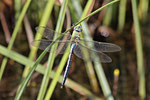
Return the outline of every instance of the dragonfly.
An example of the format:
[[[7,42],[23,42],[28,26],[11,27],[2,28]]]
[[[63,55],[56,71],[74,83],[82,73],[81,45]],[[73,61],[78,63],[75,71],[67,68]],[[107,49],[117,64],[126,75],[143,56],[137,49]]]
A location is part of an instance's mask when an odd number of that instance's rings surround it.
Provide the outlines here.
[[[38,47],[39,49],[44,50],[53,42],[53,44],[48,50],[47,48],[47,52],[54,53],[50,51],[52,50],[53,45],[57,45],[56,52],[55,50],[56,55],[66,53],[64,52],[69,52],[69,51],[66,50],[67,47],[70,46],[70,51],[69,55],[67,63],[64,74],[63,80],[61,86],[62,89],[64,85],[68,75],[69,70],[71,65],[73,52],[78,57],[82,59],[86,59],[85,58],[83,54],[83,50],[89,51],[88,52],[90,55],[92,52],[96,52],[99,56],[100,57],[100,61],[104,63],[108,63],[112,62],[112,59],[104,53],[107,52],[116,52],[121,50],[121,48],[117,45],[111,43],[101,42],[87,40],[83,38],[80,38],[80,35],[82,31],[82,26],[80,25],[78,25],[74,27],[72,35],[70,33],[64,34],[61,38],[54,40],[53,41],[54,36],[57,32],[47,27],[41,27],[43,26],[37,27],[36,26],[36,31],[40,30],[42,29],[43,31],[42,36],[43,34],[46,39],[37,40],[33,41],[39,44]],[[90,45],[90,44],[94,46],[93,48],[92,48],[86,46]],[[89,57],[89,60],[92,60],[92,57]]]

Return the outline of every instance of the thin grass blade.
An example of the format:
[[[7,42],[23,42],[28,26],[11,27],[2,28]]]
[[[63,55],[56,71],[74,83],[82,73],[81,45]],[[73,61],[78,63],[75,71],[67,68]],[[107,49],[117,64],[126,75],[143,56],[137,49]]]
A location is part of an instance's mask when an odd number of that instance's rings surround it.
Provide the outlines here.
[[[144,100],[146,95],[145,92],[146,94],[145,86],[146,88],[145,83],[145,76],[144,65],[143,52],[142,39],[141,35],[140,24],[138,16],[137,6],[137,2],[136,0],[132,0],[132,3],[131,1],[132,5],[133,17],[135,29],[135,36],[137,52],[136,51],[137,57],[137,65],[138,69],[139,81],[139,95],[141,99],[142,100]]]
[[[19,30],[24,17],[27,10],[30,4],[31,0],[27,0],[21,12],[15,27],[13,32],[12,35],[10,42],[8,46],[9,51],[12,47],[16,38],[17,34]],[[0,80],[1,80],[3,73],[7,63],[8,59],[5,57],[2,62],[0,70]]]
[[[44,12],[40,22],[39,26],[46,26],[47,23],[51,14],[51,13],[54,3],[55,0],[48,0],[48,1],[44,10]],[[35,47],[33,47],[30,52],[29,57],[29,59],[33,60],[35,57],[37,52],[37,48]],[[43,36],[39,34],[41,33],[45,30],[39,29],[41,30],[38,30],[35,36],[35,40],[40,40],[42,37]],[[28,68],[30,67],[25,67],[23,74],[23,78],[27,76],[30,69]],[[35,44],[33,45],[37,46],[40,44]]]
[[[56,55],[54,54],[56,53],[50,53],[48,60],[47,70],[46,71],[44,75],[44,78],[43,78],[41,87],[39,92],[38,97],[38,98],[36,99],[41,100],[43,99],[46,92],[46,90],[48,85],[49,79],[50,74],[51,74],[54,61]],[[60,10],[59,17],[57,23],[56,30],[55,31],[59,33],[61,32],[64,21],[65,13],[68,1],[69,0],[64,0]],[[58,45],[57,42],[55,46],[53,46],[53,49],[52,47],[51,52],[56,52],[56,50]],[[58,36],[60,34],[55,34],[54,39],[55,40]],[[50,99],[51,96],[50,94],[51,94],[54,92],[52,91],[49,95],[48,93]],[[56,87],[53,86],[50,88],[54,89]],[[56,76],[54,79],[55,81]]]

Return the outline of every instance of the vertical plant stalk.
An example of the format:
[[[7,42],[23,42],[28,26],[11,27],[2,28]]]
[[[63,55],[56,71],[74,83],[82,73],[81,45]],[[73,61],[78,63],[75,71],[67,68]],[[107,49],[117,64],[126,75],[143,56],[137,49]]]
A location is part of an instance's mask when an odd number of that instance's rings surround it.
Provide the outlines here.
[[[44,77],[42,81],[42,83],[39,94],[38,93],[38,98],[36,99],[40,100],[43,100],[46,90],[48,85],[50,73],[52,72],[53,62],[54,64],[55,55],[57,47],[58,44],[54,43],[56,44],[55,47],[52,47],[51,52],[52,52],[54,53],[50,53],[48,60],[47,69],[44,75]],[[64,0],[60,10],[59,17],[57,23],[56,30],[55,31],[59,33],[61,32],[65,16],[65,11],[67,6],[68,0]],[[55,34],[54,39],[54,40],[57,39],[57,38],[59,34]]]
[[[15,27],[13,32],[12,35],[10,42],[8,46],[9,51],[12,47],[16,38],[18,32],[24,17],[27,10],[30,4],[31,0],[27,0],[24,6],[22,11],[21,12]],[[8,59],[8,58],[5,57],[2,62],[0,70],[0,80],[1,80],[3,73],[7,63]]]
[[[48,3],[47,3],[42,17],[40,22],[39,26],[46,26],[47,22],[48,23],[49,18],[51,14],[51,13],[54,3],[55,0],[48,0]],[[31,50],[29,55],[29,59],[33,60],[35,58],[36,54],[38,48],[37,48],[39,44],[33,44],[35,45]],[[43,36],[39,33],[41,33],[45,30],[38,30],[35,37],[35,40],[40,40],[42,37]],[[27,76],[30,69],[29,68],[31,67],[25,67],[23,74],[23,77],[26,77]]]
[[[8,43],[9,43],[11,38],[9,29],[4,15],[3,12],[0,12],[0,19],[4,32],[7,44]]]
[[[103,92],[105,97],[108,99],[106,100],[114,100],[113,96],[112,95],[111,90],[107,81],[104,71],[100,62],[100,60],[98,56],[94,53],[91,54],[93,58],[94,66],[98,79]],[[89,35],[87,30],[83,30],[86,35],[84,35],[84,38],[88,39],[86,40],[91,40],[92,41],[91,37]],[[87,27],[88,27],[86,23],[81,24],[83,25],[83,29],[87,29]],[[87,46],[92,48],[95,46],[90,47],[92,46],[90,45]]]
[[[149,5],[149,0],[140,0],[138,9],[138,13],[139,17],[142,21],[146,21],[146,18],[148,13]]]
[[[14,0],[14,4],[15,12],[15,19],[17,20],[20,14],[22,4],[22,0]]]
[[[112,13],[113,9],[113,5],[109,6],[106,10],[106,12],[104,16],[105,16],[103,19],[103,24],[107,26],[109,26],[110,25],[112,20],[112,16],[113,12]]]
[[[24,24],[25,28],[28,41],[30,50],[32,47],[31,42],[34,41],[34,37],[33,34],[30,23],[28,19],[27,15],[25,15],[24,20]]]
[[[84,49],[83,55],[85,55],[85,65],[86,69],[89,79],[91,85],[93,90],[95,93],[99,93],[100,89],[99,91],[98,84],[94,70],[94,68],[92,62],[88,60],[89,58],[89,53],[85,50]],[[80,17],[81,19],[85,17],[89,12],[89,9],[92,10],[91,7],[92,4],[93,6],[93,0],[88,0],[88,1],[85,7],[83,13],[82,10],[81,5],[78,1],[72,0],[73,5],[75,10],[76,10],[77,13],[75,14],[78,16],[78,20]],[[86,31],[84,30],[88,30],[87,26],[86,28],[83,28],[84,33]],[[81,34],[81,38],[83,38],[83,37]],[[89,34],[89,30],[88,33],[86,34]],[[81,15],[80,14],[82,14],[82,18]],[[73,16],[75,16],[74,14]]]
[[[146,95],[145,92],[146,94],[145,85],[145,74],[144,70],[143,55],[143,51],[142,44],[141,33],[139,19],[138,17],[137,4],[136,0],[130,0],[132,1],[132,5],[133,17],[135,29],[136,46],[137,52],[136,51],[137,57],[137,65],[138,69],[139,81],[139,96],[140,96],[142,100],[144,100]]]
[[[49,87],[46,95],[45,100],[50,100],[56,86],[57,82],[64,67],[68,58],[69,52],[66,52],[62,58],[61,62],[59,64],[58,68],[54,77]],[[70,50],[70,46],[68,46],[66,50],[69,51]],[[62,83],[62,80],[61,81]],[[66,80],[66,82],[67,82],[67,81]]]
[[[101,86],[105,97],[109,100],[113,100],[114,98],[113,97],[109,86],[104,72],[101,64],[100,61],[99,57],[94,53],[91,55],[95,58],[93,58],[94,63],[94,67],[99,80]],[[85,39],[93,41],[92,40],[92,38],[90,37],[87,24],[84,22],[83,22],[82,26],[83,24],[83,32],[85,33],[84,36]],[[81,16],[84,17],[84,16],[85,15]],[[91,45],[88,46],[91,47]],[[84,50],[83,54],[85,52]],[[85,55],[87,55],[86,53]]]
[[[122,31],[125,23],[126,13],[126,6],[127,0],[122,0],[120,1],[119,10],[119,19],[118,23],[119,21],[118,25],[118,29],[121,31]]]

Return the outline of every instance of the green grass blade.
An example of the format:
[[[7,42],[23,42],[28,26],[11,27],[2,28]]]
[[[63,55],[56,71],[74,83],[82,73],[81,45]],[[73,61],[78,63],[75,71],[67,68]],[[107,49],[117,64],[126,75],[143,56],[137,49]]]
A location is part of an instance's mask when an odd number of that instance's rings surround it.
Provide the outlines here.
[[[140,26],[138,15],[137,7],[137,3],[136,0],[132,0],[132,5],[133,17],[135,29],[135,35],[136,43],[136,47],[137,53],[136,51],[137,57],[137,65],[138,69],[139,81],[139,95],[141,98],[141,100],[144,100],[146,95],[145,92],[146,94],[145,85],[145,79],[144,64],[143,55],[142,40]]]
[[[149,0],[140,0],[138,9],[138,13],[139,17],[142,22],[145,22],[147,17],[149,6]]]
[[[77,22],[78,18],[79,19],[77,15],[80,15],[81,17],[82,13],[78,14],[77,10],[81,10],[83,8],[79,7],[81,8],[76,8],[76,10],[74,9],[74,5],[78,6],[78,3],[75,3],[79,1],[76,0],[70,0],[68,4],[69,9],[71,16],[72,22]],[[73,1],[74,1],[74,2],[73,3]],[[75,14],[75,12],[76,12],[76,13]]]
[[[26,57],[14,51],[12,51],[1,45],[0,46],[0,54],[5,56],[16,61],[17,62],[23,65],[31,65],[29,66],[34,65],[35,62],[34,62],[30,60]],[[44,74],[45,70],[44,66],[40,65],[39,64],[37,69],[36,67],[36,71],[40,72],[40,73]]]
[[[126,8],[127,0],[122,0],[120,1],[119,10],[119,19],[118,23],[119,21],[118,26],[118,28],[121,32],[123,28],[125,23],[126,13]]]
[[[91,5],[93,1],[94,0],[88,0],[88,1],[85,7],[83,12],[82,12],[82,16],[80,16],[80,18],[84,18],[88,13],[88,9],[89,10]],[[78,11],[79,13],[79,10],[77,10]],[[78,4],[79,4],[79,3],[78,2]],[[80,3],[80,5],[81,5],[81,4]],[[80,13],[81,13],[81,12],[80,12]]]
[[[94,92],[98,93],[100,91],[98,87],[98,84],[94,70],[94,68],[92,62],[87,59],[89,59],[89,55],[87,51],[85,49],[83,53],[83,54],[85,57],[85,65],[86,69],[89,79],[91,85]],[[81,4],[78,3],[80,2],[72,0],[74,7],[77,12],[78,18],[82,18],[86,16],[87,15],[89,8],[90,10],[91,4],[94,2],[92,0],[88,0],[88,1],[83,12],[84,13],[82,13]],[[87,27],[83,29],[84,33],[87,33],[84,31],[89,29]],[[81,33],[81,38],[83,38],[82,34]],[[81,12],[82,14],[82,15],[81,17],[80,14]],[[89,34],[89,30],[88,33],[86,34]]]
[[[56,72],[56,77],[55,75],[49,87],[46,95],[45,100],[50,100],[51,97],[53,92],[54,92],[54,90],[56,86],[58,80],[60,76],[66,62],[68,58],[69,52],[67,52],[63,55],[62,59],[59,64],[58,68]],[[69,46],[66,50],[68,51],[70,48]],[[61,81],[62,83],[62,80]]]
[[[55,53],[56,49],[57,49],[57,45],[54,45],[56,46],[52,48],[51,51],[51,52],[55,52],[53,53],[50,53],[47,66],[47,69],[44,75],[44,77],[42,81],[42,83],[39,94],[38,93],[38,98],[36,99],[40,100],[43,100],[45,94],[48,84],[49,80],[49,76],[52,70],[53,65],[55,57]],[[64,0],[60,10],[59,17],[57,23],[56,30],[55,31],[59,33],[61,32],[64,21],[66,8],[67,6],[68,0]],[[59,34],[55,34],[54,39],[55,40],[57,38]]]
[[[20,100],[23,93],[28,82],[30,78],[37,66],[46,54],[47,53],[47,49],[48,51],[49,49],[52,45],[54,43],[51,43],[42,53],[38,58],[34,64],[31,68],[29,72],[29,73],[25,79],[23,79],[23,80],[16,95],[15,100]]]
[[[109,6],[106,10],[103,20],[103,25],[108,26],[111,24],[112,18],[113,8],[112,4],[111,6]]]
[[[16,52],[9,50],[5,47],[1,45],[0,46],[0,54],[14,60],[19,63],[23,65],[28,66],[34,65],[35,61],[34,63],[32,60],[30,60],[26,57]],[[99,98],[90,92],[90,91],[79,84],[75,82],[70,79],[67,79],[66,86],[70,87],[72,89],[82,95],[87,96],[93,98]],[[39,64],[35,70],[40,73],[43,74],[45,73],[46,68],[42,65]],[[56,73],[52,71],[51,75],[49,76],[52,78],[57,75]],[[59,83],[63,82],[62,81],[63,76],[60,76],[60,78],[58,80]],[[77,88],[74,88],[75,87]]]
[[[9,51],[12,47],[16,38],[18,32],[22,22],[25,14],[30,4],[31,0],[27,0],[24,6],[22,11],[21,12],[15,27],[13,32],[12,35],[10,42],[8,46]],[[6,66],[7,62],[8,59],[5,57],[2,62],[2,64],[0,70],[0,80],[1,80],[4,70]]]
[[[94,11],[85,17],[74,25],[75,26],[79,24],[88,18],[94,15],[99,12],[104,8],[113,4],[114,3],[118,2],[120,0],[113,0],[113,1],[108,3],[100,8]]]
[[[101,64],[99,58],[96,54],[93,54],[94,58],[94,63],[95,67],[94,65],[96,72],[97,75],[101,86],[105,97],[107,97],[108,100],[113,100],[113,95],[112,97],[111,91],[109,86],[105,75]],[[83,32],[85,33],[84,38],[89,39],[87,40],[92,40],[89,34],[88,27],[86,23],[81,24],[83,25]],[[87,55],[86,53],[85,55]]]
[[[93,56],[94,66],[98,79],[103,92],[105,97],[107,97],[107,100],[113,100],[113,96],[112,95],[111,90],[107,81],[104,71],[100,62],[100,60],[98,56],[94,53],[90,54]],[[83,25],[83,30],[86,35],[87,36],[83,38],[85,38],[92,41],[92,39],[89,35],[88,32],[89,34],[88,29],[88,27],[86,23],[81,24]],[[88,45],[88,47],[94,48],[90,46],[92,45]]]
[[[55,0],[48,0],[48,3],[47,3],[42,17],[40,22],[39,26],[46,26],[47,23],[51,14],[51,13],[54,3]],[[39,44],[33,44],[36,46],[32,48],[29,55],[29,59],[33,60],[35,57],[37,52],[37,48],[35,47],[38,47]],[[35,40],[40,40],[42,37],[42,35],[38,34],[43,32],[43,30],[38,30],[37,34],[36,32]],[[26,77],[29,71],[29,67],[25,67],[23,74],[23,77]]]
[[[15,7],[14,5],[15,11],[15,19],[17,19],[19,17],[21,9],[22,3],[22,1],[20,0],[14,0],[14,3]]]

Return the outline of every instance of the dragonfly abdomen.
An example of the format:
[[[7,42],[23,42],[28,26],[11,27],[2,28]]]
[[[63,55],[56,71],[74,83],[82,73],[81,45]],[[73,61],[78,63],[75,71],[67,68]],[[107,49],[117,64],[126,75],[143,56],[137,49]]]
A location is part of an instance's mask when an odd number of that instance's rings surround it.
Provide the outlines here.
[[[69,57],[67,63],[67,65],[65,71],[63,80],[61,88],[63,88],[64,85],[67,77],[68,75],[68,74],[71,64],[73,52],[73,50],[75,46],[75,44],[73,44],[72,43],[70,52]]]

